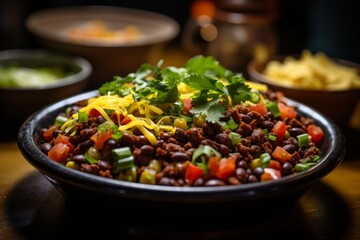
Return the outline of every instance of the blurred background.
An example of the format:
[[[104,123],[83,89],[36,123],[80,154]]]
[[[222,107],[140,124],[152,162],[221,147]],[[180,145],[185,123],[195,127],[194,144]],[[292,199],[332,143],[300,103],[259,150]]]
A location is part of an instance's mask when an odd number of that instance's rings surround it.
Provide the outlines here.
[[[275,17],[267,21],[276,37],[276,53],[283,54],[297,54],[306,48],[315,52],[322,51],[330,56],[360,62],[360,48],[358,44],[360,40],[360,31],[357,30],[359,7],[354,5],[354,1],[346,0],[295,0],[291,1],[281,0],[276,1],[246,0],[224,0],[218,2],[229,3],[230,11],[238,11],[234,5],[239,4],[244,6],[249,2],[260,5],[266,2],[272,2],[276,6],[271,10]],[[21,48],[31,48],[42,47],[26,29],[24,23],[27,16],[36,11],[43,9],[63,6],[84,5],[106,5],[135,8],[158,12],[169,16],[176,20],[181,26],[181,32],[174,40],[172,44],[176,44],[189,54],[195,53],[194,49],[182,44],[183,34],[190,28],[196,28],[189,23],[201,13],[213,16],[212,9],[207,6],[216,2],[216,0],[154,0],[150,1],[136,0],[120,0],[116,1],[104,0],[34,0],[30,1],[24,0],[0,0],[0,49]],[[202,45],[201,39],[197,38],[198,45]]]
[[[155,64],[163,58],[165,65],[181,66],[192,56],[201,54],[214,56],[219,62],[229,69],[244,74],[248,79],[247,64],[252,60],[265,60],[273,55],[300,55],[306,48],[313,53],[322,52],[332,58],[337,58],[360,63],[360,33],[357,26],[359,22],[359,9],[358,4],[354,5],[354,1],[346,0],[225,0],[154,0],[150,1],[136,0],[36,0],[31,1],[23,0],[0,0],[0,50],[30,48],[46,48],[26,26],[26,21],[30,15],[40,10],[69,6],[98,5],[139,9],[162,14],[174,19],[179,25],[180,29],[179,34],[168,42],[160,55],[156,54],[148,63]],[[94,84],[90,85],[89,89],[95,89],[103,81],[108,81],[114,74],[106,69],[111,61],[107,61],[108,57],[102,59],[95,57],[99,61],[89,61],[96,64],[92,77]],[[130,63],[130,54],[117,54],[115,58]],[[356,112],[359,114],[353,117],[353,122],[360,124],[360,102]],[[123,67],[127,71],[116,75],[123,75],[137,68]],[[138,50],[140,56],[147,54],[142,50]],[[133,59],[140,61],[140,57],[134,55]],[[103,77],[108,72],[110,77]]]

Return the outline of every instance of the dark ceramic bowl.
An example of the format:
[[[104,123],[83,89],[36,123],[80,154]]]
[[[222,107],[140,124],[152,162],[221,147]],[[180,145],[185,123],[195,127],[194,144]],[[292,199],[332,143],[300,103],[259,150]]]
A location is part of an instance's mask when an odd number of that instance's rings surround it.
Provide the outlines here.
[[[88,203],[97,205],[101,202],[116,202],[112,204],[100,204],[103,206],[108,205],[112,209],[124,207],[123,203],[132,204],[137,208],[141,207],[151,209],[155,208],[164,210],[171,206],[171,212],[176,211],[177,206],[197,206],[206,207],[210,206],[214,209],[235,206],[242,209],[241,211],[253,211],[266,208],[267,210],[274,209],[282,210],[297,201],[306,191],[340,164],[346,154],[345,141],[343,134],[333,122],[316,111],[295,101],[288,100],[290,104],[297,106],[300,113],[311,117],[324,129],[325,137],[320,147],[322,160],[315,167],[300,173],[269,182],[252,183],[235,186],[198,187],[179,187],[152,185],[136,183],[104,178],[68,168],[48,158],[40,149],[38,139],[38,134],[41,128],[46,127],[52,123],[55,117],[67,107],[77,101],[87,99],[96,95],[98,91],[92,91],[69,98],[48,106],[35,113],[24,122],[18,134],[18,145],[25,159],[42,173],[58,189],[63,193],[65,197],[79,203],[78,206]]]
[[[331,119],[343,129],[347,129],[350,125],[351,120],[358,102],[360,103],[360,88],[356,89],[340,90],[313,90],[296,87],[290,87],[278,84],[268,79],[263,73],[267,63],[273,60],[283,62],[288,55],[284,55],[280,56],[274,56],[263,62],[259,62],[253,61],[248,64],[247,70],[250,80],[257,82],[266,84],[271,89],[283,92],[285,96],[292,99],[307,105],[324,114]],[[360,75],[360,65],[356,63],[340,59],[331,58],[333,61],[341,65],[356,69]],[[298,58],[299,56],[291,55],[291,57]],[[357,123],[358,126],[360,123]]]
[[[0,86],[0,108],[2,112],[2,116],[0,120],[2,126],[7,126],[5,132],[11,127],[17,130],[28,116],[40,108],[61,99],[66,98],[85,90],[92,72],[92,65],[84,58],[72,55],[55,53],[41,49],[13,49],[11,50],[4,50],[0,52],[0,67],[6,68],[10,66],[15,66],[21,68],[59,68],[68,73],[66,77],[58,79],[52,83],[27,86],[18,86],[14,87],[6,86]],[[28,80],[26,75],[23,80],[25,82]],[[16,133],[13,137],[16,138]]]
[[[94,70],[93,77],[91,83],[92,89],[97,88],[102,83],[112,80],[114,75],[118,75],[123,76],[134,71],[143,63],[147,62],[156,64],[161,54],[163,47],[178,35],[180,28],[179,24],[173,19],[169,17],[158,13],[135,9],[110,6],[73,6],[71,7],[65,7],[41,10],[28,16],[26,23],[26,27],[37,39],[42,45],[50,49],[78,55],[86,58],[92,63]],[[137,28],[142,35],[139,40],[124,42],[117,42],[91,41],[73,41],[66,32],[69,28],[80,26],[84,24],[92,23],[94,21],[102,21],[110,30],[120,30],[127,26],[133,26]]]

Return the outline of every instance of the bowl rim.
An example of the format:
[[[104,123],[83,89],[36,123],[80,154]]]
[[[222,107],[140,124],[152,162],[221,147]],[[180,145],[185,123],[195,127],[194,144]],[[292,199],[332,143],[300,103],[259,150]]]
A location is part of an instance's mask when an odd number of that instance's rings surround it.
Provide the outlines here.
[[[43,9],[28,15],[25,21],[25,25],[28,30],[39,37],[64,44],[85,47],[103,47],[112,48],[133,47],[158,44],[169,41],[180,33],[180,26],[178,22],[169,16],[161,13],[145,10],[127,7],[110,6],[102,5],[77,5],[73,6],[68,6]],[[129,43],[112,43],[97,41],[99,42],[92,42],[92,41],[80,43],[70,41],[65,37],[53,32],[44,30],[41,23],[45,17],[45,19],[51,17],[64,15],[63,13],[75,12],[74,13],[77,19],[80,13],[85,14],[83,18],[87,17],[90,14],[95,12],[100,13],[104,13],[103,18],[114,19],[115,16],[111,16],[110,14],[115,12],[120,14],[115,15],[117,19],[126,19],[126,16],[136,17],[140,16],[146,18],[144,21],[148,21],[156,20],[156,23],[168,27],[167,32],[159,36],[150,38],[148,37]],[[72,19],[70,18],[63,17],[63,19]],[[93,20],[93,17],[88,18]]]
[[[46,116],[55,115],[66,106],[80,100],[88,99],[97,95],[99,91],[95,90],[79,94],[74,96],[57,102],[44,107],[28,117],[20,128],[17,137],[18,146],[22,154],[26,160],[51,181],[69,184],[71,186],[89,190],[102,194],[119,196],[124,198],[142,200],[148,200],[183,203],[188,202],[229,202],[236,201],[240,199],[256,197],[260,193],[265,196],[273,194],[280,191],[314,183],[329,173],[341,163],[346,153],[346,141],[342,131],[338,128],[334,122],[315,110],[294,100],[287,99],[288,103],[298,107],[298,111],[305,115],[310,116],[322,127],[324,128],[328,136],[321,147],[330,149],[321,158],[321,162],[308,170],[273,181],[253,183],[231,186],[193,187],[184,187],[164,186],[136,183],[111,179],[93,175],[76,170],[68,168],[61,164],[51,160],[42,152],[36,142],[37,134],[45,122],[52,120],[54,116],[46,120]]]
[[[54,89],[66,86],[75,84],[79,82],[85,81],[92,75],[93,68],[90,62],[86,59],[82,57],[69,54],[60,53],[49,50],[41,49],[9,49],[0,51],[0,61],[15,60],[23,60],[34,59],[41,60],[52,59],[73,65],[75,65],[80,68],[80,71],[74,74],[70,75],[66,77],[60,78],[53,82],[42,85],[37,86],[21,87],[13,87],[1,86],[0,89],[8,91],[19,91],[42,90],[47,90]]]
[[[280,89],[299,91],[307,92],[316,94],[323,93],[337,93],[356,92],[360,92],[360,88],[345,89],[337,90],[333,89],[329,90],[313,89],[308,89],[295,86],[291,87],[284,85],[278,83],[270,80],[261,72],[265,67],[267,63],[273,60],[279,61],[281,62],[285,60],[285,58],[290,57],[297,59],[302,55],[300,54],[290,54],[288,55],[284,54],[279,55],[274,55],[263,61],[251,60],[247,65],[247,72],[252,81],[260,82],[264,83],[270,87],[274,86]],[[360,64],[347,60],[339,58],[333,57],[328,57],[335,62],[345,66],[357,69],[360,75]]]

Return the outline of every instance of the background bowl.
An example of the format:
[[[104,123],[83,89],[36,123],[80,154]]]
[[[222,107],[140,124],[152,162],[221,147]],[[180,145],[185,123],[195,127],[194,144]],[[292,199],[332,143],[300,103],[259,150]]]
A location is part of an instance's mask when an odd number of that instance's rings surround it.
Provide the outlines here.
[[[360,99],[360,88],[356,89],[342,90],[311,90],[298,87],[289,87],[278,84],[268,79],[263,73],[264,70],[269,62],[273,60],[283,62],[287,55],[283,55],[281,56],[274,56],[263,62],[252,61],[247,65],[247,70],[250,80],[266,84],[271,89],[283,92],[285,96],[305,104],[317,110],[333,120],[340,128],[345,129],[349,127],[352,116],[355,112],[356,106]],[[340,59],[330,58],[335,62],[341,65],[357,69],[360,75],[360,65],[356,63]],[[354,124],[358,125],[360,122],[360,118],[354,121],[359,122]],[[292,56],[291,57],[297,58],[300,56]]]
[[[14,49],[10,50],[4,50],[0,52],[0,67],[17,66],[17,67],[36,68],[42,67],[49,68],[59,68],[71,74],[50,84],[25,87],[12,87],[0,86],[0,108],[2,112],[2,116],[0,119],[1,126],[7,126],[3,128],[5,132],[11,134],[18,129],[28,116],[40,108],[51,103],[78,93],[86,89],[92,70],[92,66],[86,59],[71,55],[58,54],[40,49]],[[16,134],[7,136],[16,139]],[[25,76],[23,82],[30,81]]]
[[[97,95],[97,91],[92,91],[69,98],[48,106],[35,113],[23,123],[18,135],[18,145],[25,159],[46,176],[52,184],[64,194],[66,198],[83,205],[91,199],[91,206],[95,201],[97,205],[108,206],[113,210],[118,206],[123,210],[126,203],[138,209],[142,206],[150,211],[157,210],[167,211],[167,206],[171,207],[171,212],[176,211],[176,206],[186,207],[199,206],[203,207],[212,206],[212,211],[217,208],[236,206],[244,211],[250,211],[252,216],[255,210],[265,209],[270,210],[269,206],[277,211],[282,210],[291,205],[315,183],[334,169],[343,160],[346,151],[344,135],[332,121],[312,109],[294,101],[288,100],[289,104],[297,106],[300,113],[313,118],[317,124],[323,128],[325,137],[320,147],[322,160],[315,167],[297,174],[288,176],[281,179],[267,182],[252,183],[234,186],[198,187],[180,187],[152,185],[115,180],[93,175],[76,170],[68,168],[48,158],[39,148],[38,135],[41,128],[49,126],[57,115],[70,105],[80,100],[88,99]],[[113,200],[116,204],[107,204]],[[104,200],[106,204],[100,204]]]
[[[76,6],[74,7],[67,7],[41,10],[29,16],[26,21],[27,28],[45,47],[63,52],[71,53],[85,57],[92,63],[94,70],[91,85],[92,88],[97,88],[102,83],[112,80],[114,75],[118,75],[123,76],[134,71],[143,63],[148,62],[153,64],[160,60],[161,51],[166,44],[177,36],[179,32],[179,24],[171,18],[164,15],[152,12],[127,8],[104,6]],[[68,34],[64,34],[69,28],[79,26],[93,21],[102,21],[109,29],[118,30],[128,26],[135,26],[139,31],[142,36],[134,41],[125,42],[83,41],[73,41]]]

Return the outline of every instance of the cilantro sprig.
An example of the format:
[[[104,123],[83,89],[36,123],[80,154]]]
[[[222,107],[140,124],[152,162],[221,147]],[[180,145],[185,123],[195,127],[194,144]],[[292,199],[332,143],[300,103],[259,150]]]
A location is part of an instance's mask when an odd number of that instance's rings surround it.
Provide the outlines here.
[[[180,93],[178,89],[178,85],[181,81],[186,84],[194,90],[192,97],[192,108],[189,112],[198,116],[205,113],[207,122],[217,122],[226,115],[226,110],[231,107],[242,102],[249,101],[257,102],[259,98],[246,83],[242,74],[233,72],[227,69],[223,66],[213,57],[200,55],[192,58],[186,63],[184,67],[168,67],[162,68],[162,60],[155,66],[148,64],[143,64],[136,72],[128,74],[126,77],[115,76],[113,81],[103,84],[99,89],[99,95],[117,94],[122,97],[131,93],[136,101],[144,99],[148,100],[152,104],[158,105],[167,104],[172,104],[166,113],[178,116],[181,114],[180,109],[183,104],[180,98]]]

